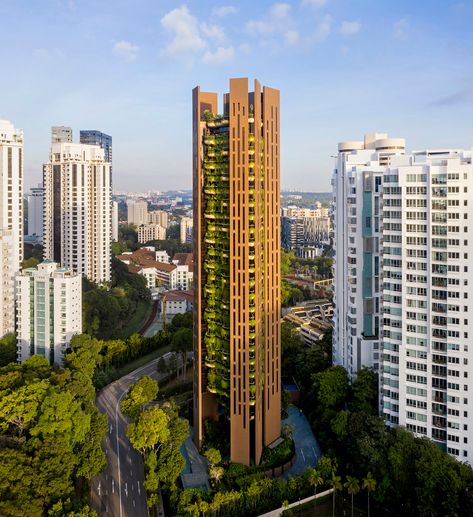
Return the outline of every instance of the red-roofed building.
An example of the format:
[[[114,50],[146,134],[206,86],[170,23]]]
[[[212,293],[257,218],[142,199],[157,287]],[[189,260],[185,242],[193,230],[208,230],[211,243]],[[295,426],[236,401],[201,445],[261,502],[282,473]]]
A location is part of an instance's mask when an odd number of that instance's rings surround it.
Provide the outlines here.
[[[182,314],[193,310],[193,300],[194,294],[192,290],[190,291],[170,291],[163,293],[159,296],[161,307],[161,311],[163,311],[163,304],[165,298],[166,308],[166,315],[169,316],[169,315]]]
[[[126,252],[118,256],[118,259],[127,264],[129,271],[140,274],[146,278],[147,282],[148,288],[153,289],[158,287],[162,287],[172,290],[186,290],[192,287],[193,276],[192,267],[192,254],[178,253],[171,264],[162,262],[156,260],[156,253],[154,247],[145,247],[132,252]]]

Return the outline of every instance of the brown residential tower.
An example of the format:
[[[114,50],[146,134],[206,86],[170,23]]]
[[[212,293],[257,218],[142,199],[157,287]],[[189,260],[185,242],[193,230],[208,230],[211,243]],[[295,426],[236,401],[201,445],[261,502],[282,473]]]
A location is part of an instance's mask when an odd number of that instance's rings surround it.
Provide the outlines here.
[[[216,93],[201,92],[198,86],[193,91],[193,173],[194,217],[194,280],[195,292],[194,315],[194,429],[196,444],[201,446],[204,435],[205,418],[224,422],[229,430],[231,461],[246,464],[252,460],[259,463],[263,449],[280,436],[281,391],[280,372],[280,134],[280,112],[279,91],[254,82],[254,92],[249,92],[247,78],[230,79],[230,90],[223,98],[223,114],[219,116]]]

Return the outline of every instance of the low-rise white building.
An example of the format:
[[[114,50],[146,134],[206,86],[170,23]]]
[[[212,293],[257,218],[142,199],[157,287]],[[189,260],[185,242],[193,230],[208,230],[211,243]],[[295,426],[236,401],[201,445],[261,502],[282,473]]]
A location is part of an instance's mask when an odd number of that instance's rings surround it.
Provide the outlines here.
[[[18,360],[22,362],[34,354],[40,355],[48,359],[52,363],[62,364],[65,351],[73,336],[82,332],[82,276],[69,269],[59,268],[57,263],[45,261],[34,268],[27,268],[16,276],[17,302],[17,346]]]
[[[157,250],[155,253],[155,257],[156,261],[167,263],[171,263],[171,258],[167,252],[168,251],[162,250]]]
[[[193,284],[193,277],[192,254],[184,253],[179,253],[174,256],[172,263],[158,261],[153,247],[147,247],[131,252],[126,252],[116,258],[128,265],[128,269],[132,272],[143,275],[147,280],[148,288],[162,287],[169,290],[187,290],[191,288]],[[159,256],[165,258],[163,254]]]
[[[160,295],[161,313],[165,310],[166,316],[173,316],[177,314],[182,314],[193,310],[193,300],[194,296],[192,291],[168,291]]]

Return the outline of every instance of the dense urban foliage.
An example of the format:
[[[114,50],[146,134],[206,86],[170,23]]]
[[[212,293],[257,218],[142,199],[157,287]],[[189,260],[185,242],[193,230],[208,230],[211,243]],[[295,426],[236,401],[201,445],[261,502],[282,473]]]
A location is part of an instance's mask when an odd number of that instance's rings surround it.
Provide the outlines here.
[[[135,225],[122,224],[124,225],[119,225],[118,232],[118,241],[112,242],[112,256],[120,255],[120,254],[126,251],[134,251],[140,247],[138,241],[138,236]]]
[[[95,390],[92,381],[99,354],[92,349],[82,351],[73,349],[67,357],[65,368],[51,367],[45,358],[33,356],[21,365],[12,363],[0,369],[0,514],[7,516],[41,516],[45,514],[55,516],[83,516],[96,514],[86,504],[88,497],[88,481],[104,468],[106,460],[100,445],[107,428],[106,417],[99,413],[94,404]]]
[[[145,467],[145,480],[144,484],[147,491],[148,505],[153,508],[158,502],[158,488],[172,492],[176,491],[176,482],[185,465],[185,461],[180,450],[181,446],[188,435],[189,429],[187,420],[180,418],[178,412],[178,408],[172,400],[158,405],[156,401],[158,393],[158,383],[149,377],[144,377],[131,386],[121,405],[122,411],[132,420],[127,429],[127,434],[133,447],[139,451],[143,456]]]
[[[337,474],[344,479],[353,478],[360,484],[370,474],[376,486],[371,496],[380,513],[385,507],[392,513],[425,516],[458,515],[473,516],[473,472],[470,467],[457,461],[443,451],[430,440],[418,438],[402,428],[391,430],[385,426],[384,420],[377,415],[378,396],[377,387],[377,376],[372,370],[362,369],[355,380],[350,386],[346,370],[339,366],[331,366],[331,337],[327,335],[319,345],[312,348],[305,347],[300,341],[296,331],[283,323],[282,332],[282,360],[283,374],[294,376],[301,390],[301,404],[326,455],[335,461]],[[321,475],[326,486],[331,484],[332,472]],[[353,480],[350,485],[354,489]]]
[[[140,275],[129,272],[126,265],[114,257],[112,263],[112,278],[110,288],[98,286],[84,277],[83,282],[83,332],[92,336],[103,339],[108,339],[121,336],[125,328],[142,304],[150,305],[150,294],[144,277]]]
[[[17,349],[16,338],[15,334],[8,334],[0,338],[0,367],[5,366],[12,362],[16,362]]]

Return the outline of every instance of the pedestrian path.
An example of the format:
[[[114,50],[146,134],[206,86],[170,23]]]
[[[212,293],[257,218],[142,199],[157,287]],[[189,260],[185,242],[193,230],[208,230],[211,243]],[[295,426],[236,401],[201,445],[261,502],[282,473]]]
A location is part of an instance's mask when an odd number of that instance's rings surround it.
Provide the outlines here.
[[[202,488],[205,490],[209,490],[210,488],[208,480],[207,466],[207,462],[205,458],[199,454],[198,450],[193,440],[193,428],[190,426],[190,432],[184,443],[184,449],[183,454],[186,460],[186,466],[181,475],[181,481],[184,489],[189,488]]]
[[[282,425],[289,424],[295,429],[292,436],[294,441],[296,454],[296,459],[293,466],[283,474],[282,478],[286,479],[290,476],[294,476],[303,472],[306,467],[315,467],[322,454],[319,446],[307,419],[301,410],[294,406],[288,407],[288,418],[282,421]]]

